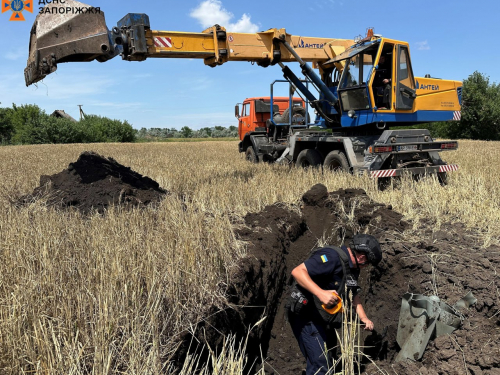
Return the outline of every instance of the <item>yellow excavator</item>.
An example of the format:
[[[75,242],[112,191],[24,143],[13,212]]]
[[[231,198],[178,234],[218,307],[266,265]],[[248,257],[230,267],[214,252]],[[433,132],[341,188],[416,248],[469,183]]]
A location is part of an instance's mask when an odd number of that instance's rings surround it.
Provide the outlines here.
[[[30,85],[39,81],[57,69],[58,64],[66,62],[106,61],[118,56],[127,61],[143,61],[149,58],[202,58],[207,66],[213,67],[232,61],[245,61],[255,63],[262,67],[279,66],[286,81],[317,114],[315,121],[294,121],[294,109],[290,110],[290,121],[274,122],[272,98],[258,108],[268,110],[270,115],[265,127],[260,127],[244,134],[239,145],[240,152],[251,153],[249,160],[286,161],[302,166],[320,166],[334,170],[340,169],[369,174],[373,177],[393,177],[409,172],[415,175],[435,173],[445,182],[447,173],[458,169],[457,165],[447,165],[439,156],[440,151],[458,149],[457,141],[435,142],[427,130],[397,130],[398,127],[438,121],[455,121],[460,119],[462,82],[427,77],[414,77],[408,43],[374,34],[370,29],[365,38],[347,39],[305,37],[288,34],[285,29],[272,29],[256,33],[236,33],[216,24],[200,33],[152,30],[147,14],[127,14],[109,31],[102,10],[73,0],[48,4],[40,10],[31,31],[29,56],[25,74],[26,85]],[[297,62],[305,78],[300,79],[285,63]],[[315,95],[310,89],[311,85],[317,90]]]

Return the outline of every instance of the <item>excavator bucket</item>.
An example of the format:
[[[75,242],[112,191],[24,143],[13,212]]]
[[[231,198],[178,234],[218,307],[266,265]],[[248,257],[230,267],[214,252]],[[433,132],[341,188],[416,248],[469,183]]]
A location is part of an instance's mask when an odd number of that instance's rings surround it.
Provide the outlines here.
[[[105,21],[104,13],[98,9],[74,0],[65,0],[63,5],[51,3],[45,6],[37,16],[31,30],[29,53],[25,75],[26,86],[28,86],[41,80],[50,73],[56,71],[58,63],[67,62],[86,62],[94,60],[105,61],[115,56],[114,49]]]

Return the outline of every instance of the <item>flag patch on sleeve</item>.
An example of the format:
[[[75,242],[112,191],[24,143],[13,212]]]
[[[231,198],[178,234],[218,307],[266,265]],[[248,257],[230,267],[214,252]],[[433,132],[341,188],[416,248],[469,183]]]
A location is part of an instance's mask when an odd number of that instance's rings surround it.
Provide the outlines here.
[[[321,258],[324,264],[325,263],[328,261],[328,260],[326,256],[327,255],[322,255]]]

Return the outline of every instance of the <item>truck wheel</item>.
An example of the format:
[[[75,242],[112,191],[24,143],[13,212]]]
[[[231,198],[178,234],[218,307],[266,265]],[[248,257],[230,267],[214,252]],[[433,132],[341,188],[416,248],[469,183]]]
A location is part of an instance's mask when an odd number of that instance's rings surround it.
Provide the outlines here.
[[[320,167],[322,163],[322,158],[321,154],[317,151],[313,149],[305,149],[300,152],[297,158],[296,165],[298,167],[307,168],[311,167],[316,168]]]
[[[335,171],[342,171],[349,172],[350,170],[349,164],[345,155],[342,151],[334,150],[329,153],[326,157],[323,166],[324,170]]]
[[[247,161],[254,163],[258,163],[258,158],[253,147],[254,146],[248,146],[245,153],[245,157]]]
[[[441,186],[446,186],[448,183],[448,176],[446,172],[438,172],[437,175],[439,183],[440,181]]]
[[[397,177],[379,177],[377,180],[377,186],[380,191],[384,191],[388,189],[391,185],[391,179],[395,178]]]

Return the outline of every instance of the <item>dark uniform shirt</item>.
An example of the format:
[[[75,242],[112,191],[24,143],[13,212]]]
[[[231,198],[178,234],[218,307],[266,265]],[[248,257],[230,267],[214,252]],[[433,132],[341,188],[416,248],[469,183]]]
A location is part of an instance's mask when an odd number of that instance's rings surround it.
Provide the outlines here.
[[[313,255],[304,262],[308,273],[311,278],[318,286],[324,290],[336,290],[340,295],[344,295],[344,291],[337,290],[343,278],[343,270],[341,260],[337,252],[331,248],[326,247],[317,250]],[[348,255],[351,274],[355,280],[358,280],[360,272],[359,268],[353,269],[354,266],[351,260],[347,247],[343,246],[340,248]],[[352,288],[353,294],[353,298],[358,292],[358,288]]]
[[[300,349],[307,361],[306,375],[320,374],[326,375],[328,371],[328,364],[333,363],[332,354],[336,352],[337,342],[337,334],[332,329],[340,328],[341,323],[334,321],[327,323],[322,317],[317,302],[310,292],[301,287],[297,287],[309,300],[308,306],[302,313],[290,314],[290,321],[293,332],[298,341]],[[337,251],[331,248],[326,247],[317,250],[304,263],[311,279],[321,288],[325,290],[336,290],[342,297],[343,291],[338,290],[344,276],[342,261]],[[352,277],[351,289],[355,295],[358,291],[357,282],[360,273],[358,268],[354,269],[347,247],[343,246],[340,248],[348,255],[350,272]],[[325,356],[325,344],[328,349]]]

